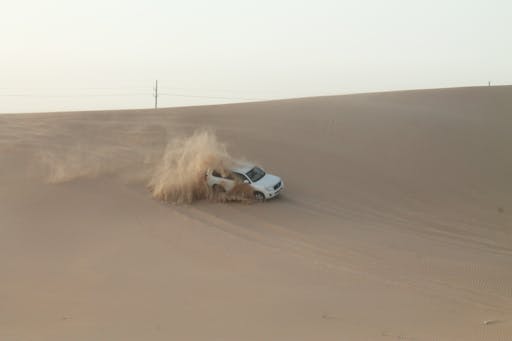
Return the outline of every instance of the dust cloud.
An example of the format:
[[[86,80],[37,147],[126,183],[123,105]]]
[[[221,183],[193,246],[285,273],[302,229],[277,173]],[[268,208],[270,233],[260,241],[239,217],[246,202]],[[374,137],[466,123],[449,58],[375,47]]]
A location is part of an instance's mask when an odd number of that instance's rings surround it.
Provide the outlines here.
[[[228,193],[216,193],[209,188],[206,181],[206,173],[208,169],[214,169],[225,175],[229,174],[229,168],[242,162],[236,160],[228,153],[226,144],[220,142],[212,130],[200,130],[195,132],[190,137],[176,138],[169,142],[149,182],[148,186],[153,196],[157,199],[178,204],[191,203],[196,200],[207,199],[219,201],[246,200],[252,199],[252,189],[248,184],[239,183]]]
[[[155,199],[171,203],[187,204],[204,199],[223,202],[232,201],[252,201],[254,192],[250,185],[238,182],[229,193],[216,191],[208,187],[205,174],[208,169],[214,169],[227,177],[232,166],[248,163],[234,158],[228,153],[226,144],[219,141],[214,131],[210,129],[198,129],[190,135],[180,135],[175,131],[159,132],[158,136],[154,135],[155,129],[149,129],[136,133],[121,135],[116,138],[114,134],[98,135],[96,139],[86,140],[79,137],[71,139],[68,144],[53,143],[38,151],[39,164],[44,168],[45,181],[52,184],[60,184],[83,179],[91,179],[106,176],[124,181],[145,184]]]

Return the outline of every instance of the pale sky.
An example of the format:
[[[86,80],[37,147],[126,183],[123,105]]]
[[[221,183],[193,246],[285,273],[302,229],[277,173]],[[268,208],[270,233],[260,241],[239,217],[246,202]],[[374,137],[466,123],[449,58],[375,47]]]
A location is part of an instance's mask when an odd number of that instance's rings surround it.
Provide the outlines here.
[[[152,88],[155,79],[159,80],[161,95],[158,100],[161,107],[242,101],[246,99],[270,99],[404,89],[463,86],[494,84],[512,84],[512,0],[307,0],[214,0],[207,1],[119,0],[1,0],[0,5],[0,113],[128,108],[144,108],[153,106]]]

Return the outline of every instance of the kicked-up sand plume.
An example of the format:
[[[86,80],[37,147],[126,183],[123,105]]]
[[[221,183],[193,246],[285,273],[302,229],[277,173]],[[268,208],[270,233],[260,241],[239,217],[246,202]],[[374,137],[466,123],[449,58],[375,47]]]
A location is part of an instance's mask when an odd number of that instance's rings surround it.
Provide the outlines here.
[[[42,165],[46,170],[47,174],[47,182],[54,184],[58,184],[72,181],[77,179],[90,178],[94,178],[115,171],[113,168],[109,169],[109,160],[104,157],[96,155],[89,149],[85,146],[66,146],[66,149],[56,150],[47,150],[39,152],[39,159]]]
[[[239,183],[228,193],[216,193],[206,185],[205,176],[207,169],[216,169],[224,175],[229,174],[231,166],[244,164],[244,161],[234,159],[228,152],[226,144],[219,141],[213,129],[199,129],[188,135],[166,128],[165,136],[169,141],[164,145],[162,140],[157,144],[148,145],[152,137],[139,136],[135,138],[126,136],[119,139],[110,139],[100,144],[88,139],[80,139],[64,145],[51,144],[37,151],[35,159],[46,175],[46,182],[53,184],[60,184],[83,179],[92,179],[100,177],[108,177],[146,183],[153,197],[163,201],[179,204],[189,204],[197,200],[207,199],[216,202],[239,201],[251,202],[254,193],[249,185]]]
[[[226,200],[238,198],[249,198],[252,193],[246,184],[238,184],[234,190],[229,193],[215,195],[206,183],[205,177],[207,170],[212,169],[220,171],[222,175],[227,175],[231,167],[241,162],[233,159],[227,151],[226,144],[219,142],[213,130],[200,130],[187,137],[177,138],[168,143],[152,177],[149,182],[149,187],[154,197],[158,199],[180,204],[185,203],[191,203],[195,200],[213,198]]]
[[[512,86],[426,90],[337,96],[239,104],[166,109],[0,115],[0,341],[132,341],[201,340],[246,341],[432,340],[441,341],[512,341]],[[282,178],[287,187],[278,199],[259,205],[219,204],[245,192],[243,186],[230,193],[210,194],[203,181],[206,168],[229,168],[241,156],[247,156]],[[193,204],[165,205],[161,200]]]

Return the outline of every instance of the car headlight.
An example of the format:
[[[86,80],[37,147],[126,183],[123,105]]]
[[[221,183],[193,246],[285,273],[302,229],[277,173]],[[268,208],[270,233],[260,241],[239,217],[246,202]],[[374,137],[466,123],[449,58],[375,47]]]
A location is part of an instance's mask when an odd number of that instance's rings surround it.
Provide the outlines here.
[[[273,186],[269,186],[264,188],[268,191],[273,191],[274,189],[274,187]]]

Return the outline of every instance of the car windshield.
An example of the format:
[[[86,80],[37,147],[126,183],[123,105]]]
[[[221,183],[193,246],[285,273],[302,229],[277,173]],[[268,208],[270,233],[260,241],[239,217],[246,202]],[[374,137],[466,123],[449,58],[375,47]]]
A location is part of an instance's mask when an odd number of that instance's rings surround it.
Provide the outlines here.
[[[264,175],[265,177],[265,173],[261,168],[257,167],[255,167],[245,174],[250,178],[252,182],[256,182],[262,178]]]

